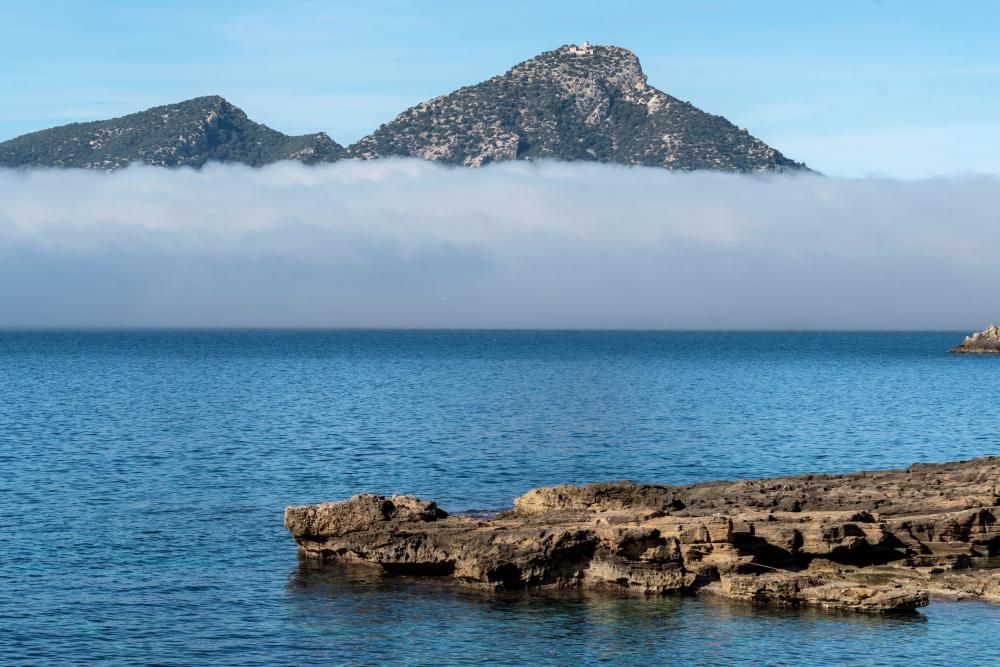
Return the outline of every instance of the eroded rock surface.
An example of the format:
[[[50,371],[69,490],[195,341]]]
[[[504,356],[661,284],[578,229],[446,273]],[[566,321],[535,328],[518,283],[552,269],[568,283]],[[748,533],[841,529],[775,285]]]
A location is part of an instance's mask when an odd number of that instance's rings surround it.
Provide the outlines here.
[[[1000,328],[992,324],[981,332],[976,332],[966,337],[962,343],[952,349],[951,352],[958,353],[987,354],[1000,354]]]
[[[368,563],[393,573],[452,577],[462,584],[496,590],[551,588],[621,589],[645,594],[704,593],[777,606],[809,606],[879,613],[907,612],[927,604],[930,595],[1000,601],[1000,534],[999,457],[954,463],[914,465],[906,469],[839,475],[812,475],[740,482],[715,482],[684,486],[643,485],[626,482],[534,489],[516,499],[514,508],[485,519],[448,515],[431,502],[403,496],[356,495],[347,501],[286,508],[285,523],[307,559]]]

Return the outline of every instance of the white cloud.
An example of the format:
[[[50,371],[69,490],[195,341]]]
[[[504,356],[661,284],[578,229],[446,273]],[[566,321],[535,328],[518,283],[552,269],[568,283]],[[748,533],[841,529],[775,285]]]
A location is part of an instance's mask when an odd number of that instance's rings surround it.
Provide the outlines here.
[[[420,161],[387,160],[310,168],[291,163],[259,169],[212,165],[200,171],[134,167],[111,174],[74,170],[0,171],[0,326],[298,326],[664,328],[973,328],[998,318],[1000,302],[993,288],[1000,218],[994,202],[1000,179],[990,177],[909,181],[679,173],[588,164],[509,163],[478,170],[448,168]]]

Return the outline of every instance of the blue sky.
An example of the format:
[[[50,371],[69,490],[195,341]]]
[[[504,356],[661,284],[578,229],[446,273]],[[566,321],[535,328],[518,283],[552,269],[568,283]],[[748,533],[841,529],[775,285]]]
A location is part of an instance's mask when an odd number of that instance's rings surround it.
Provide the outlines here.
[[[342,143],[354,141],[410,105],[501,72],[541,51],[581,40],[625,46],[637,53],[652,85],[735,122],[791,156],[829,175],[917,177],[1000,171],[1000,3],[968,1],[960,3],[884,0],[825,2],[522,1],[480,2],[469,0],[358,2],[150,1],[31,2],[0,0],[0,140],[62,123],[110,117],[199,95],[220,93],[259,121],[290,134],[323,130]]]

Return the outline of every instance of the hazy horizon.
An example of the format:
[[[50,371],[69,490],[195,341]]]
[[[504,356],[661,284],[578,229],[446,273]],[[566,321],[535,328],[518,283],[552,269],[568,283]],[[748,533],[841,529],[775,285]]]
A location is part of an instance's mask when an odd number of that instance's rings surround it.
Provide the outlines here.
[[[706,173],[675,173],[660,169],[557,162],[499,164],[474,171],[415,160],[385,160],[310,167],[285,162],[260,169],[212,164],[199,171],[134,166],[111,174],[78,170],[0,171],[0,328],[345,328],[653,330],[873,330],[970,331],[987,325],[1000,309],[989,289],[994,268],[991,248],[1000,240],[992,199],[1000,179],[986,176],[916,181]]]

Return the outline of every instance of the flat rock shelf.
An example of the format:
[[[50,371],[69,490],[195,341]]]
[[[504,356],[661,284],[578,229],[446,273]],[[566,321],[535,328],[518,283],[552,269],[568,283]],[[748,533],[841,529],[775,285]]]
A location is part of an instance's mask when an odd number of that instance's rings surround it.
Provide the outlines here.
[[[343,502],[287,507],[283,519],[304,558],[327,562],[367,563],[388,573],[452,578],[457,584],[498,591],[544,589],[613,589],[645,594],[708,594],[773,606],[804,606],[872,613],[906,613],[928,604],[930,597],[1000,602],[999,457],[991,457],[951,463],[913,465],[905,469],[837,475],[807,475],[769,479],[673,486],[621,482],[537,488],[515,499],[514,507],[486,518],[446,514],[433,502],[409,496],[356,495]]]

